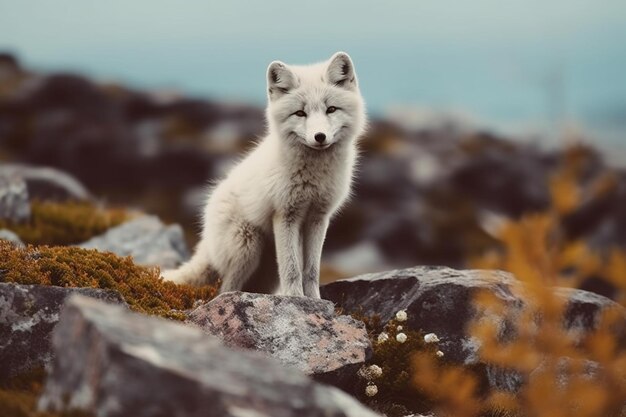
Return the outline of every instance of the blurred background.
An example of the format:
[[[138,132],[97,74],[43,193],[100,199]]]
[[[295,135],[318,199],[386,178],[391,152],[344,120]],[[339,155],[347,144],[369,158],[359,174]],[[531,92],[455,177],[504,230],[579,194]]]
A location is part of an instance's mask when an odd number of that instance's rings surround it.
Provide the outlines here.
[[[85,185],[99,205],[138,209],[183,225],[189,245],[197,242],[198,215],[207,183],[223,176],[236,158],[264,134],[265,70],[273,59],[299,65],[324,60],[340,49],[352,55],[371,119],[371,127],[363,142],[363,157],[353,199],[334,221],[327,237],[323,277],[326,281],[359,273],[419,264],[511,268],[511,252],[538,239],[556,252],[549,259],[557,273],[577,277],[576,285],[611,296],[612,286],[598,283],[603,258],[625,249],[626,237],[626,3],[620,0],[434,1],[335,1],[299,2],[193,1],[179,2],[155,0],[92,2],[69,0],[50,2],[0,0],[0,165],[19,164],[54,167],[68,173]],[[39,197],[63,200],[58,195]]]

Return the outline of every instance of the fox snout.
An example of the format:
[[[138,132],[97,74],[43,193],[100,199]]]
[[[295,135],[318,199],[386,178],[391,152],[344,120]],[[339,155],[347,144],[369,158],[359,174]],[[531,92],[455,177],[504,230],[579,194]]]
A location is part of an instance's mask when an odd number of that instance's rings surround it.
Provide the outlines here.
[[[326,135],[323,133],[316,133],[314,136],[315,141],[319,143],[319,144],[323,144],[326,140]]]
[[[306,128],[307,132],[307,141],[311,147],[319,148],[330,144],[332,140],[332,135],[329,134],[332,129],[326,114],[314,112],[307,120],[307,124]]]
[[[329,138],[326,133],[319,131],[313,134],[313,140],[307,140],[310,147],[317,149],[325,149],[332,144],[332,138]]]

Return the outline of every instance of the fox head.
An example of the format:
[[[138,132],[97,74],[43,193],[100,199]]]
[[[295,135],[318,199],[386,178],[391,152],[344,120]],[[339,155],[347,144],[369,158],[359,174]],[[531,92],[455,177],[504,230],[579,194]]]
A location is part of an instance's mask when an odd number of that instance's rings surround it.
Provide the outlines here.
[[[283,140],[304,145],[317,150],[324,150],[340,142],[351,140],[361,134],[365,125],[365,113],[363,100],[359,90],[354,65],[349,55],[343,52],[338,52],[325,62],[308,66],[290,66],[276,60],[270,64],[267,71],[268,93],[268,105],[267,114],[270,130],[277,133]]]

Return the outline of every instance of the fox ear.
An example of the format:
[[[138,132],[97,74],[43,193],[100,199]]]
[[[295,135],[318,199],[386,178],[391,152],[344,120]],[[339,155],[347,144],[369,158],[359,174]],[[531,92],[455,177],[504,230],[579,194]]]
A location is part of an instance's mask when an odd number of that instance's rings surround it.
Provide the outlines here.
[[[287,65],[279,61],[273,61],[269,66],[267,71],[268,93],[270,100],[273,100],[287,93],[296,86],[296,77],[287,66]]]
[[[357,81],[353,63],[348,54],[344,52],[337,52],[330,58],[327,71],[328,82],[335,85],[346,89],[353,90],[357,88]]]

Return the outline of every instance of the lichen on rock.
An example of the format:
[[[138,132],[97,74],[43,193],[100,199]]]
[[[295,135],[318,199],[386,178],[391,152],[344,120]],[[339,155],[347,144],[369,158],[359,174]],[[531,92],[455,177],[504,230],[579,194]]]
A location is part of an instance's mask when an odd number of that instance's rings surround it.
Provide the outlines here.
[[[371,356],[372,350],[364,324],[347,315],[335,315],[334,306],[330,301],[301,297],[270,295],[241,292],[229,292],[220,295],[209,303],[199,306],[190,313],[188,321],[199,326],[207,333],[219,337],[227,346],[251,349],[267,353],[284,364],[296,368],[320,381],[348,390],[353,384],[353,376],[357,369]]]
[[[50,336],[59,319],[59,313],[67,297],[74,293],[99,299],[111,303],[126,304],[119,293],[115,291],[92,288],[66,288],[54,286],[26,285],[0,282],[0,349],[0,362],[2,369],[0,376],[0,385],[17,376],[44,366],[48,364],[51,358]]]

